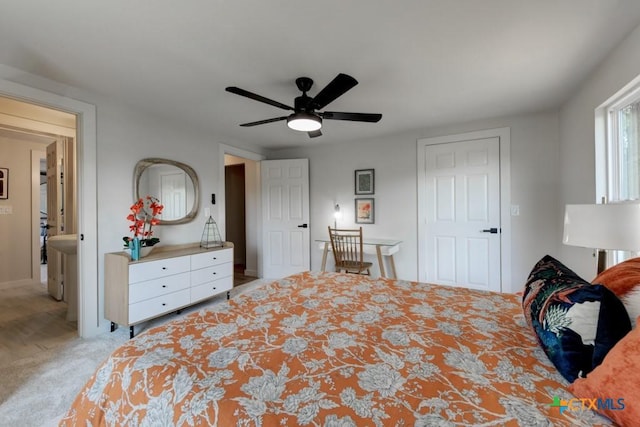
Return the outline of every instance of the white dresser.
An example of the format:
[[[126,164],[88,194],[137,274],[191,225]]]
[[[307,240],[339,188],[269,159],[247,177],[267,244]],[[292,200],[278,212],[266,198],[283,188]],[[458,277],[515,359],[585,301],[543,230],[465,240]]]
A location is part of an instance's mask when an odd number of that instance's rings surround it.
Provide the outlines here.
[[[226,291],[229,298],[229,291],[233,286],[233,245],[226,241],[223,247],[210,249],[200,248],[198,244],[169,246],[159,247],[146,257],[136,261],[131,261],[127,252],[105,253],[105,317],[111,321],[111,331],[115,330],[116,325],[126,325],[130,327],[130,337],[133,337],[135,324],[178,310]]]

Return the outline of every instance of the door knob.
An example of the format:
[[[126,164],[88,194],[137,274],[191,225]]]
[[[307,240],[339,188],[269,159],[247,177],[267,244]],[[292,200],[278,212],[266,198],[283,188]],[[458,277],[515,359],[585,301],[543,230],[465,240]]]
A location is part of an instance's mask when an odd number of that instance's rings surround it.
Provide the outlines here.
[[[489,229],[485,229],[481,230],[482,232],[487,233],[496,234],[498,233],[498,229],[496,228],[491,228]]]

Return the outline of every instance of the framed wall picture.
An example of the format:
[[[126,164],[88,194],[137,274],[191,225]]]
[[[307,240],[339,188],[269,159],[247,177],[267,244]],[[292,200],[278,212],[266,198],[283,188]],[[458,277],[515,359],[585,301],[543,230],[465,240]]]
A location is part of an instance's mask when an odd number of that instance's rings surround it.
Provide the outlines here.
[[[374,211],[375,213],[374,198],[359,198],[355,200],[355,222],[361,224],[374,224]]]
[[[362,170],[355,170],[355,195],[374,195],[374,169],[364,169]]]
[[[9,169],[5,168],[0,168],[0,199],[8,199],[8,186],[9,182],[8,177]]]

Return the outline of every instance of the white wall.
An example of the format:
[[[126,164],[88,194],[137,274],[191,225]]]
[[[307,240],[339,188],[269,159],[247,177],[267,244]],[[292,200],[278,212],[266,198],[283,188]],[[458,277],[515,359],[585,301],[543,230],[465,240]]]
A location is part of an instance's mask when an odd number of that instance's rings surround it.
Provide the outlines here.
[[[270,158],[310,158],[311,214],[311,241],[327,234],[326,227],[333,223],[333,206],[338,202],[344,213],[340,226],[356,225],[353,218],[354,192],[354,169],[375,168],[375,194],[376,208],[374,225],[363,225],[364,232],[373,237],[399,238],[403,241],[402,250],[395,256],[399,278],[417,280],[417,176],[416,139],[494,128],[511,127],[511,202],[520,206],[520,216],[512,218],[512,281],[510,291],[520,291],[533,265],[545,254],[557,255],[559,226],[555,216],[559,196],[558,167],[559,122],[557,113],[552,111],[528,115],[493,119],[444,127],[426,129],[385,138],[341,145],[324,146],[320,144],[294,149],[283,150],[271,153]],[[312,249],[312,269],[320,269],[321,253],[314,245]]]
[[[595,194],[595,139],[594,110],[640,74],[640,25],[619,45],[611,53],[563,107],[560,114],[560,185],[560,200],[556,217],[561,230],[565,204],[582,203],[596,203],[602,194]],[[566,246],[560,243],[560,260],[587,280],[592,280],[596,272],[596,261],[591,250]],[[561,242],[561,233],[556,237]]]

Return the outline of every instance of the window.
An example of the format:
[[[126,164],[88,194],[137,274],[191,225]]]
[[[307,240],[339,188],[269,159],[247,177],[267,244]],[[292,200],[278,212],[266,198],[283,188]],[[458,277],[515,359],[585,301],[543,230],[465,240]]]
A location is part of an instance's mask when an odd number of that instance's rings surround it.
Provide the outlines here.
[[[639,133],[640,125],[640,90],[636,90],[620,102],[610,107],[608,114],[609,141],[610,163],[609,192],[608,197],[610,201],[620,201],[640,199],[640,137]]]
[[[604,123],[604,128],[600,128],[601,149],[597,152],[600,158],[596,160],[597,165],[602,165],[605,171],[596,174],[599,178],[598,196],[605,196],[609,203],[621,202],[640,199],[640,85],[637,80],[610,100],[607,104],[596,110],[596,128],[598,132],[599,117]],[[616,263],[638,255],[634,252],[613,251],[611,262]]]

